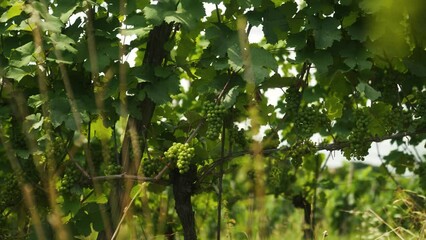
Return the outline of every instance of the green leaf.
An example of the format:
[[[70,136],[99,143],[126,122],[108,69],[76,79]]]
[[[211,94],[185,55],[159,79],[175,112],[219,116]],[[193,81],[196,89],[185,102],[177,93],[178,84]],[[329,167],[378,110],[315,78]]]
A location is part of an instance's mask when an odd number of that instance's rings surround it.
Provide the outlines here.
[[[161,104],[166,102],[170,100],[170,95],[173,94],[177,93],[179,90],[179,80],[178,76],[174,75],[171,76],[165,79],[161,79],[157,80],[154,84],[147,85],[146,90],[147,96],[157,104]]]
[[[37,95],[33,95],[28,98],[28,105],[33,108],[36,109],[40,107],[44,102],[42,99],[40,94],[35,94]]]
[[[90,136],[94,136],[101,140],[106,140],[111,139],[112,135],[112,129],[104,126],[104,122],[102,118],[103,117],[100,117],[95,121],[91,123],[90,132]]]
[[[142,28],[126,29],[121,30],[121,34],[124,36],[130,36],[135,35],[139,38],[147,36],[152,29],[151,27],[140,27]]]
[[[44,21],[40,21],[39,23],[43,30],[58,33],[60,33],[64,23],[57,17],[54,16],[49,13],[46,7],[43,3],[37,1],[33,1],[31,5],[35,8],[33,9],[38,12],[44,19]]]
[[[360,18],[354,23],[350,26],[346,28],[347,31],[351,37],[351,39],[361,41],[359,42],[364,42],[366,41],[368,36],[369,36],[368,31],[368,24],[366,19],[364,18]]]
[[[52,124],[55,128],[59,126],[69,118],[68,113],[69,115],[71,109],[69,104],[66,98],[64,97],[58,96],[51,99],[50,100],[50,116]]]
[[[79,52],[71,45],[75,45],[75,44],[74,40],[65,35],[61,34],[52,34],[50,38],[49,38],[56,49],[60,51],[68,51],[75,54],[75,53]]]
[[[331,96],[325,100],[325,107],[327,110],[327,115],[330,120],[334,120],[342,117],[343,109],[343,104],[341,103],[339,98],[335,96]]]
[[[234,106],[234,105],[237,100],[237,98],[243,90],[240,86],[236,86],[232,88],[231,88],[227,94],[226,94],[224,99],[222,103],[226,110],[227,109],[231,107]]]
[[[426,51],[418,48],[414,49],[413,54],[407,59],[403,60],[404,63],[408,70],[415,75],[419,77],[426,77]]]
[[[108,202],[108,199],[106,195],[104,194],[91,194],[90,197],[89,196],[85,202],[87,203],[91,203],[104,204]]]
[[[264,13],[263,31],[265,35],[266,40],[270,43],[274,44],[281,40],[285,40],[290,29],[289,23],[289,19],[291,19],[297,11],[297,4],[293,2],[288,2],[276,8],[268,8]]]
[[[160,1],[155,5],[151,5],[144,8],[143,11],[145,17],[148,23],[150,23],[154,25],[159,25],[164,21],[166,16],[169,16],[175,14],[176,8],[176,2],[172,0],[162,0],[164,1]]]
[[[35,113],[37,114],[31,114],[27,116],[26,116],[25,120],[28,121],[31,126],[29,130],[30,131],[34,129],[36,130],[41,128],[43,124],[43,118],[40,113]]]
[[[0,18],[0,22],[5,22],[12,18],[16,16],[18,16],[22,13],[25,2],[26,1],[16,1],[7,11],[2,14]]]
[[[251,61],[247,64],[251,64],[252,72],[253,70],[255,80],[255,84],[258,85],[263,82],[265,78],[269,76],[269,69],[275,70],[278,66],[276,61],[272,54],[264,49],[252,46],[250,48]],[[237,71],[244,67],[243,64],[243,60],[241,55],[240,46],[236,45],[228,49],[229,64]]]
[[[372,65],[371,61],[367,60],[371,57],[370,54],[364,49],[362,44],[357,41],[351,41],[347,42],[342,42],[341,49],[340,54],[341,52],[341,56],[345,58],[343,62],[349,67],[352,69],[358,68],[356,69],[360,70],[366,70],[371,69]]]
[[[184,12],[189,15],[194,19],[200,19],[205,16],[205,10],[203,5],[201,1],[199,0],[181,0],[182,7],[185,11]]]
[[[357,85],[357,87],[356,88],[358,92],[363,93],[364,93],[366,97],[373,101],[377,100],[381,95],[382,94],[378,91],[377,91],[369,85],[367,83],[361,82]]]
[[[312,62],[313,63],[314,63],[318,73],[321,74],[327,73],[328,71],[328,67],[333,64],[333,59],[331,55],[328,51],[319,50],[314,52],[310,58]]]
[[[341,31],[337,28],[340,26],[340,22],[336,19],[329,17],[330,18],[319,19],[315,18],[311,20],[310,24],[310,28],[313,29],[314,38],[315,42],[315,45],[317,49],[324,49],[332,46],[333,42],[341,39]]]
[[[374,136],[382,136],[386,134],[385,124],[384,121],[387,116],[389,116],[388,113],[391,112],[392,106],[384,103],[382,102],[376,102],[378,103],[373,103],[370,109],[370,113],[372,117],[370,121],[369,128],[369,132]]]
[[[77,9],[78,5],[75,0],[57,0],[57,6],[53,8],[54,15],[58,17],[64,23],[65,23],[69,20],[71,16],[74,12]]]
[[[349,15],[345,16],[342,21],[342,28],[346,28],[350,26],[355,23],[359,15],[359,12],[357,11],[351,11]]]
[[[340,99],[352,93],[352,87],[350,83],[342,72],[343,71],[337,71],[332,75],[330,83],[325,83],[330,85],[330,91],[334,93],[332,94]]]
[[[396,172],[399,174],[403,174],[405,173],[407,169],[412,170],[413,169],[415,164],[415,160],[413,156],[409,154],[401,152],[397,150],[393,150],[386,156],[383,158],[387,161],[385,162],[388,163],[392,166],[395,167]]]
[[[18,82],[20,82],[24,76],[33,76],[33,72],[31,71],[30,73],[30,70],[32,70],[27,67],[18,68],[10,66],[10,67],[7,68],[6,73],[6,77],[16,80]]]
[[[216,55],[223,56],[232,48],[237,48],[235,47],[239,46],[239,41],[237,32],[232,30],[227,26],[223,24],[213,24],[213,25],[206,29],[205,37],[209,40],[211,45],[212,51],[212,53]]]
[[[279,88],[288,87],[292,85],[297,82],[297,78],[293,77],[282,77],[278,74],[274,74],[274,75],[268,78],[262,83],[261,87],[265,90],[269,88]]]

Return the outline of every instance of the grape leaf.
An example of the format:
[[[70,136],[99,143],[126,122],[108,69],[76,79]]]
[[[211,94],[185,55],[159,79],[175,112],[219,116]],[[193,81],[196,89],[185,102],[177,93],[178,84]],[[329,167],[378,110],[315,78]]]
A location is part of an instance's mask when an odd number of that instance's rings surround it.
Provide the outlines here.
[[[382,94],[378,91],[377,91],[369,85],[367,83],[361,82],[357,85],[357,87],[356,88],[358,92],[363,93],[364,93],[366,97],[373,101],[377,100],[381,95]]]
[[[314,18],[313,18],[310,23],[310,28],[313,29],[314,38],[315,42],[315,45],[317,49],[324,49],[332,46],[333,42],[341,39],[341,31],[337,28],[340,26],[340,22],[336,19],[330,17],[322,19]]]

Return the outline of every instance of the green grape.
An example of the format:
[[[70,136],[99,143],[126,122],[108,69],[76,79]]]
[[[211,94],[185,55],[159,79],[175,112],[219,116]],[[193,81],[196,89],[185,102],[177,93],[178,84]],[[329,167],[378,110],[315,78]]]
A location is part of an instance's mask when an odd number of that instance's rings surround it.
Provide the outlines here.
[[[166,163],[162,158],[150,158],[152,159],[147,158],[143,158],[142,161],[142,169],[144,176],[149,177],[154,177],[165,167]]]
[[[292,146],[291,147],[289,153],[292,165],[297,168],[301,166],[303,163],[303,157],[307,155],[309,155],[315,153],[316,149],[314,143],[309,140],[305,140],[297,143]]]
[[[426,91],[422,92],[419,92],[416,96],[416,103],[417,103],[415,107],[415,117],[419,118],[424,120],[426,117]]]
[[[364,111],[357,111],[354,115],[356,120],[355,125],[351,133],[348,138],[349,142],[349,146],[343,149],[344,151],[344,156],[348,159],[354,158],[361,161],[365,160],[365,156],[367,155],[372,141],[369,140],[370,136],[368,128],[370,122],[370,118],[368,114]]]
[[[232,141],[232,142],[237,144],[243,147],[247,145],[247,142],[244,131],[243,129],[238,129],[238,127],[237,126],[233,126],[233,127],[229,129],[229,137]]]
[[[409,128],[408,127],[412,125],[412,117],[410,113],[406,111],[405,112],[402,108],[394,107],[390,112],[385,115],[385,120],[384,118],[385,126],[385,127],[388,133],[391,134],[395,133],[399,131],[405,131]]]
[[[303,137],[310,137],[321,129],[327,128],[330,124],[329,120],[326,115],[320,112],[319,107],[313,106],[306,106],[302,107],[296,115],[294,122],[295,128],[298,134]]]
[[[58,190],[63,193],[70,193],[72,192],[72,188],[77,185],[81,176],[81,175],[80,171],[73,166],[67,166],[64,173],[63,177],[60,180],[60,182]]]
[[[224,107],[221,105],[215,105],[215,103],[211,102],[206,102],[204,106],[203,105],[203,109],[202,113],[206,119],[207,125],[207,130],[206,134],[207,138],[214,140],[219,138],[219,133],[220,135],[222,125],[222,121],[225,111]]]
[[[191,148],[188,143],[183,144],[181,143],[177,143],[175,142],[164,154],[164,156],[168,159],[176,162],[176,165],[179,170],[180,173],[185,173],[189,170],[192,158],[195,156],[195,150],[192,146]]]
[[[122,168],[119,164],[113,163],[109,163],[104,170],[104,174],[107,175],[112,175],[121,174],[122,170]]]
[[[286,91],[284,95],[286,104],[285,107],[285,114],[291,116],[295,116],[298,111],[299,106],[300,104],[301,98],[300,94],[299,87],[295,86],[290,86]]]
[[[268,177],[268,182],[272,189],[276,189],[280,188],[281,179],[282,175],[283,174],[281,169],[277,166],[272,166],[270,169]]]
[[[382,98],[387,102],[398,102],[398,97],[399,91],[398,86],[396,81],[397,81],[394,77],[390,77],[382,76],[382,80],[380,85],[378,86],[380,91],[382,94]]]

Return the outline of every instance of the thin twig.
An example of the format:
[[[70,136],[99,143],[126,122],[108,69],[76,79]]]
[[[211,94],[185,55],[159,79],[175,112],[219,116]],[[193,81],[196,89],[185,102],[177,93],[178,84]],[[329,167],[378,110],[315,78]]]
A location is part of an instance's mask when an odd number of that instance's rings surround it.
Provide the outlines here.
[[[218,183],[218,200],[217,219],[217,240],[220,240],[221,236],[221,216],[222,202],[222,198],[223,184],[222,186],[224,170],[223,165],[224,164],[220,164]],[[222,122],[222,129],[221,148],[221,157],[223,160],[225,153],[225,125],[223,120]]]
[[[404,239],[396,230],[399,228],[394,228],[383,219],[376,213],[371,209],[368,210],[381,222],[391,229],[392,232],[396,234],[399,238],[404,240]]]
[[[221,18],[220,17],[221,15],[217,4],[215,4],[216,12],[218,23],[221,23]]]
[[[115,230],[113,236],[112,234],[111,240],[114,240],[117,236],[119,230],[126,216],[126,214],[128,210],[133,203],[134,201],[139,195],[142,191],[143,190],[143,186],[142,183],[140,187],[134,196],[132,198],[128,205],[124,208],[122,216]]]
[[[104,181],[122,179],[127,179],[136,181],[141,183],[146,182],[151,182],[159,184],[167,184],[169,183],[165,181],[161,181],[155,178],[138,176],[139,175],[130,175],[126,173],[122,173],[122,174],[109,175],[101,176],[97,176],[92,178],[93,181]]]
[[[378,144],[376,141],[376,146],[378,158],[379,158],[382,164],[381,166],[383,167],[386,173],[397,186],[399,189],[401,186],[397,180],[395,179],[386,166],[386,164],[384,160],[383,159],[383,158],[380,153]]]

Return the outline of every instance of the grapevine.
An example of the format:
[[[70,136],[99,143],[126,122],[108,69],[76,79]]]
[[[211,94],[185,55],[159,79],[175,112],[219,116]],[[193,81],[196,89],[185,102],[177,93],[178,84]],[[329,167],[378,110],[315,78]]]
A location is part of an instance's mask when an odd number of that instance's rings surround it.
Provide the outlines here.
[[[204,106],[203,107],[203,114],[205,118],[206,116],[207,126],[207,130],[206,134],[207,138],[214,140],[219,138],[219,135],[222,124],[222,120],[225,112],[223,105],[216,105],[212,102],[206,102]]]
[[[420,119],[424,119],[426,116],[426,92],[419,92],[416,97],[417,98],[417,102],[415,110],[415,117]]]
[[[361,111],[357,111],[359,112],[355,112],[355,116],[356,120],[355,125],[348,139],[350,143],[350,147],[344,148],[344,156],[348,159],[354,158],[361,161],[365,160],[365,156],[368,155],[368,151],[370,147],[371,143],[369,140],[370,136],[368,128],[370,120],[368,113]]]
[[[61,192],[66,193],[70,193],[72,192],[72,188],[77,184],[80,178],[80,172],[73,166],[67,166],[64,173],[63,177],[60,180],[60,182],[58,190]]]
[[[286,104],[285,107],[285,113],[289,115],[290,116],[294,116],[298,111],[298,110],[300,103],[301,98],[299,88],[295,86],[290,86],[286,91],[284,95]]]
[[[390,112],[385,115],[385,126],[387,130],[388,133],[391,134],[395,133],[398,131],[403,131],[407,130],[409,126],[410,126],[412,121],[412,117],[410,113],[406,111],[405,112],[402,108],[394,107]]]
[[[195,150],[192,146],[191,148],[188,143],[183,144],[181,143],[177,143],[175,142],[164,154],[165,157],[173,161],[176,161],[176,165],[179,170],[181,174],[185,173],[189,170],[192,158],[195,156]]]
[[[236,126],[234,126],[229,129],[229,136],[233,143],[235,143],[242,147],[246,146],[247,142],[244,131],[243,129],[238,129],[238,127]]]
[[[319,108],[314,106],[305,106],[307,107],[302,107],[297,114],[294,123],[295,123],[295,127],[298,134],[304,137],[309,137],[311,136],[320,129],[324,129],[325,127],[329,125],[329,121],[326,115],[320,112]]]
[[[166,165],[165,160],[164,162],[162,158],[143,158],[142,161],[142,169],[144,176],[148,177],[152,177],[157,175],[164,167]]]
[[[122,167],[118,164],[114,163],[111,163],[107,164],[107,165],[104,170],[104,174],[107,175],[111,175],[120,174],[122,171]]]
[[[316,150],[315,146],[313,142],[309,140],[307,140],[294,144],[290,149],[290,154],[289,154],[291,161],[292,165],[297,168],[301,166],[303,163],[303,157],[310,154],[314,153]]]

